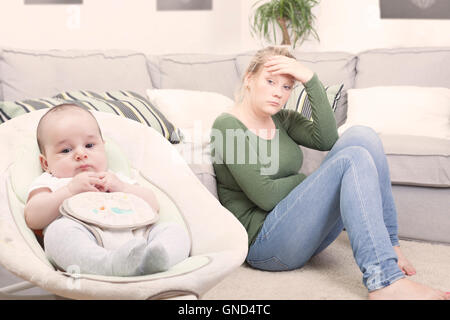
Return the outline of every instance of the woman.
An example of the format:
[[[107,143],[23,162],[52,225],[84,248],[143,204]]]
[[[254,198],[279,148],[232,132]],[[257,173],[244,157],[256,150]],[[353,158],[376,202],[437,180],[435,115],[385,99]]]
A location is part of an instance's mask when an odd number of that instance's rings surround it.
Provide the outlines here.
[[[237,217],[247,230],[249,238],[249,249],[247,261],[252,267],[264,270],[279,271],[300,268],[334,241],[345,227],[349,237],[355,260],[363,274],[363,282],[369,292],[369,299],[450,299],[445,293],[411,281],[405,277],[415,274],[415,269],[403,255],[399,246],[397,227],[397,215],[392,195],[388,166],[382,145],[376,133],[368,127],[359,126],[350,128],[339,139],[334,117],[323,86],[315,73],[301,64],[285,48],[269,47],[257,52],[244,75],[241,96],[229,113],[224,113],[217,118],[213,126],[212,152],[217,181],[218,193],[221,203]],[[296,112],[283,109],[297,80],[305,86],[312,108],[312,122]],[[321,166],[308,177],[298,172],[304,158],[298,145],[318,150],[329,151]]]

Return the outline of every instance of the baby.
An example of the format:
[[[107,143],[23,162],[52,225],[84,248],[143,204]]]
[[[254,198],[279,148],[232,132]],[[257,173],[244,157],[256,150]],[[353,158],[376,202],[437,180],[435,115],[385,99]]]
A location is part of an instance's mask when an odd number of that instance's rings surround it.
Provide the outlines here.
[[[162,223],[151,226],[147,239],[136,237],[120,245],[117,249],[108,250],[98,244],[93,234],[81,223],[60,215],[59,209],[64,200],[83,192],[122,192],[136,195],[145,201],[155,212],[159,212],[159,205],[155,196],[150,189],[140,186],[134,181],[126,176],[109,171],[103,138],[95,117],[88,111],[76,105],[64,104],[51,108],[41,119],[37,128],[37,141],[41,153],[39,157],[42,168],[45,172],[34,181],[30,187],[25,210],[25,221],[32,230],[43,230],[45,253],[60,268],[67,271],[70,266],[77,266],[81,273],[97,274],[111,276],[134,276],[164,271],[188,257],[190,249],[190,239],[184,228],[174,223]]]

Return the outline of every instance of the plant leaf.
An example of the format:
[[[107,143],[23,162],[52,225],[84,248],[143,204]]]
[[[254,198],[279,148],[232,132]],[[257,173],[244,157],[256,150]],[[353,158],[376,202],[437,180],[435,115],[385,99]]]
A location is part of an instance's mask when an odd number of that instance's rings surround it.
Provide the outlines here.
[[[270,41],[273,39],[276,44],[277,40],[277,29],[281,28],[279,18],[284,18],[294,49],[297,42],[301,43],[311,34],[316,40],[320,41],[318,34],[313,25],[315,20],[315,17],[311,9],[319,3],[319,0],[272,0],[261,4],[263,0],[259,0],[251,7],[254,8],[253,19],[249,19],[251,26],[252,36],[262,37]]]

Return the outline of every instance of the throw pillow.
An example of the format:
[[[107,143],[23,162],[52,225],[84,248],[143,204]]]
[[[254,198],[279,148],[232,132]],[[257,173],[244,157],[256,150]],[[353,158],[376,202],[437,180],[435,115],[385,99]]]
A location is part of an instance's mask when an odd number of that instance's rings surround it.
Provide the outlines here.
[[[219,93],[193,90],[171,89],[147,89],[147,95],[151,103],[158,107],[166,116],[180,131],[182,143],[176,147],[177,150],[188,164],[193,168],[192,166],[212,169],[209,146],[212,126],[216,118],[222,113],[227,111],[235,103],[231,99]]]
[[[178,132],[171,122],[151,103],[147,99],[136,93],[131,91],[109,91],[105,92],[81,91],[77,91],[63,92],[54,97],[68,101],[75,102],[84,106],[88,109],[111,113],[128,118],[149,126],[156,130],[172,143],[180,143],[180,138]]]
[[[21,115],[29,112],[41,109],[50,108],[56,105],[62,104],[68,102],[64,100],[55,98],[41,98],[39,99],[30,99],[19,101],[0,101],[0,124],[10,119]]]
[[[297,85],[293,90],[287,102],[284,107],[286,109],[294,110],[301,113],[305,118],[312,120],[312,114],[311,105],[305,89],[302,85]],[[336,85],[326,86],[325,89],[327,96],[328,100],[333,111],[335,111],[337,106],[338,100],[340,99],[342,90],[344,85],[342,84],[340,85]]]
[[[373,128],[377,133],[435,137],[445,139],[450,139],[450,88],[406,86],[382,86],[348,90],[348,109],[346,122],[338,130],[341,135],[348,127],[356,125],[365,125]]]
[[[182,132],[184,142],[192,142],[199,143],[203,145],[209,143],[211,128],[216,118],[222,113],[226,111],[234,104],[233,100],[219,93],[193,90],[171,89],[147,89],[147,95],[151,103],[155,105]]]
[[[20,101],[0,101],[0,124],[10,119],[32,111],[51,107],[65,103],[74,103],[89,110],[93,110],[111,113],[137,121],[153,128],[159,132],[172,143],[179,143],[180,139],[177,131],[171,123],[162,115],[160,111],[153,106],[143,97],[131,91],[114,91],[101,93],[97,93],[89,91],[76,91],[74,92],[64,92],[52,98],[47,98],[31,99]]]

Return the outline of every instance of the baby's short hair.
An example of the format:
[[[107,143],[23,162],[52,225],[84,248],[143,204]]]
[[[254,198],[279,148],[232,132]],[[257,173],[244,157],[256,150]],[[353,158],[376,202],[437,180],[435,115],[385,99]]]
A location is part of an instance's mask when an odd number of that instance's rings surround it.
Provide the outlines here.
[[[48,116],[57,112],[59,112],[66,111],[70,109],[81,110],[87,112],[94,119],[97,124],[98,129],[101,137],[103,139],[102,135],[101,130],[96,119],[93,115],[86,107],[78,105],[74,103],[62,103],[64,104],[57,105],[49,109],[41,118],[38,124],[37,129],[37,141],[39,148],[41,154],[45,154],[45,151],[44,146],[42,142],[42,128],[45,121],[48,117]]]

